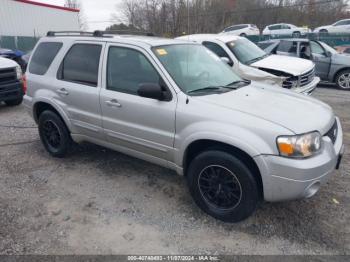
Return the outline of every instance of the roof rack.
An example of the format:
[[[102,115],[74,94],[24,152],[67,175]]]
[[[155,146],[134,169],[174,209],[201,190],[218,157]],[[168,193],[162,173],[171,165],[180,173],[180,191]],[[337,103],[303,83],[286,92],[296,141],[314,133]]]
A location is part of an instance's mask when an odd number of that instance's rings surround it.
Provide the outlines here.
[[[48,37],[62,36],[66,36],[95,37],[112,37],[112,35],[137,35],[152,36],[156,36],[152,33],[140,31],[119,30],[103,31],[97,30],[93,32],[81,31],[48,31],[47,34]]]

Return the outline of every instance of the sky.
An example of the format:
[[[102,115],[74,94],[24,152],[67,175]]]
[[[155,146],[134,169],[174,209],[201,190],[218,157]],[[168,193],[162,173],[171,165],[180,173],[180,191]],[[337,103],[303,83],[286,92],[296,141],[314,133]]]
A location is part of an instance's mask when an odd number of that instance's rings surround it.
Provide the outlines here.
[[[112,13],[118,13],[117,9],[121,2],[121,0],[80,0],[82,7],[83,13],[88,26],[88,30],[92,31],[93,30],[104,30],[108,26],[112,24],[111,17]],[[33,1],[40,2],[55,5],[63,6],[65,1],[63,0],[35,0]],[[123,22],[124,19],[122,15],[120,15],[121,20],[117,22]]]

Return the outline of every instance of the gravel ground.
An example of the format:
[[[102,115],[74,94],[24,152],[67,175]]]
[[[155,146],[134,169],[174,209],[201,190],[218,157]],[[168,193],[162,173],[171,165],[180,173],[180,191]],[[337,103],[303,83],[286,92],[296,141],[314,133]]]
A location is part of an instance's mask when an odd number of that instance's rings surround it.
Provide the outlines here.
[[[67,159],[54,159],[45,152],[38,138],[37,128],[24,128],[33,127],[34,123],[24,110],[23,106],[11,108],[0,105],[0,125],[16,125],[23,128],[0,127],[0,254],[199,254],[350,254],[350,193],[350,154],[346,153],[341,171],[335,171],[329,183],[312,199],[285,203],[272,204],[264,203],[252,217],[245,221],[237,224],[227,224],[214,220],[203,213],[195,206],[190,197],[183,178],[170,171],[124,155],[94,145],[86,144],[75,148]],[[314,96],[332,105],[343,124],[345,142],[350,149],[350,93],[330,88],[319,88]]]

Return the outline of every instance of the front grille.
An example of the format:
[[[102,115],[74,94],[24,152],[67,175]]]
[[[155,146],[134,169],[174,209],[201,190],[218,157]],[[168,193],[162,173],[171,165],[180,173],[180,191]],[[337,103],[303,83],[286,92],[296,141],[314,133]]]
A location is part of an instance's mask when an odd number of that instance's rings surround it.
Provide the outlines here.
[[[17,78],[16,69],[14,68],[9,68],[5,69],[0,69],[0,87],[1,89],[1,85],[5,85],[17,82]]]
[[[330,138],[333,144],[335,144],[337,138],[338,132],[338,124],[336,120],[334,124],[332,127],[325,135],[326,136]]]
[[[305,86],[309,84],[314,80],[315,76],[315,69],[313,68],[312,70],[300,76],[300,85],[301,87]]]
[[[314,80],[315,76],[315,70],[313,67],[313,69],[300,76],[294,76],[289,78],[283,82],[283,88],[291,89],[293,87],[293,83],[297,82],[297,87],[301,87],[305,86],[309,84]]]

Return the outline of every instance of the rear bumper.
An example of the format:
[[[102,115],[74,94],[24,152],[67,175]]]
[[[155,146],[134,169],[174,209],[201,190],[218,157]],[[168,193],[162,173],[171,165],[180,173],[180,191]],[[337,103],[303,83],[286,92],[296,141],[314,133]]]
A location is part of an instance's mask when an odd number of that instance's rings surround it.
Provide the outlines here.
[[[343,139],[343,134],[339,120],[337,118],[339,130],[336,142],[334,145],[328,137],[323,137],[323,148],[321,153],[313,157],[306,159],[291,159],[278,156],[264,155],[255,157],[255,160],[260,170],[263,183],[264,197],[266,201],[272,202],[285,201],[297,199],[308,198],[316,194],[322,185],[328,181],[332,173],[338,165],[340,157],[344,152]]]
[[[302,87],[298,87],[292,90],[299,93],[307,95],[311,95],[314,90],[315,90],[317,86],[320,82],[320,78],[319,77],[315,77],[313,81],[307,85]]]
[[[0,101],[5,101],[17,99],[21,98],[24,94],[23,90],[23,86],[21,82],[14,82],[16,83],[6,84],[1,84],[0,87]]]

